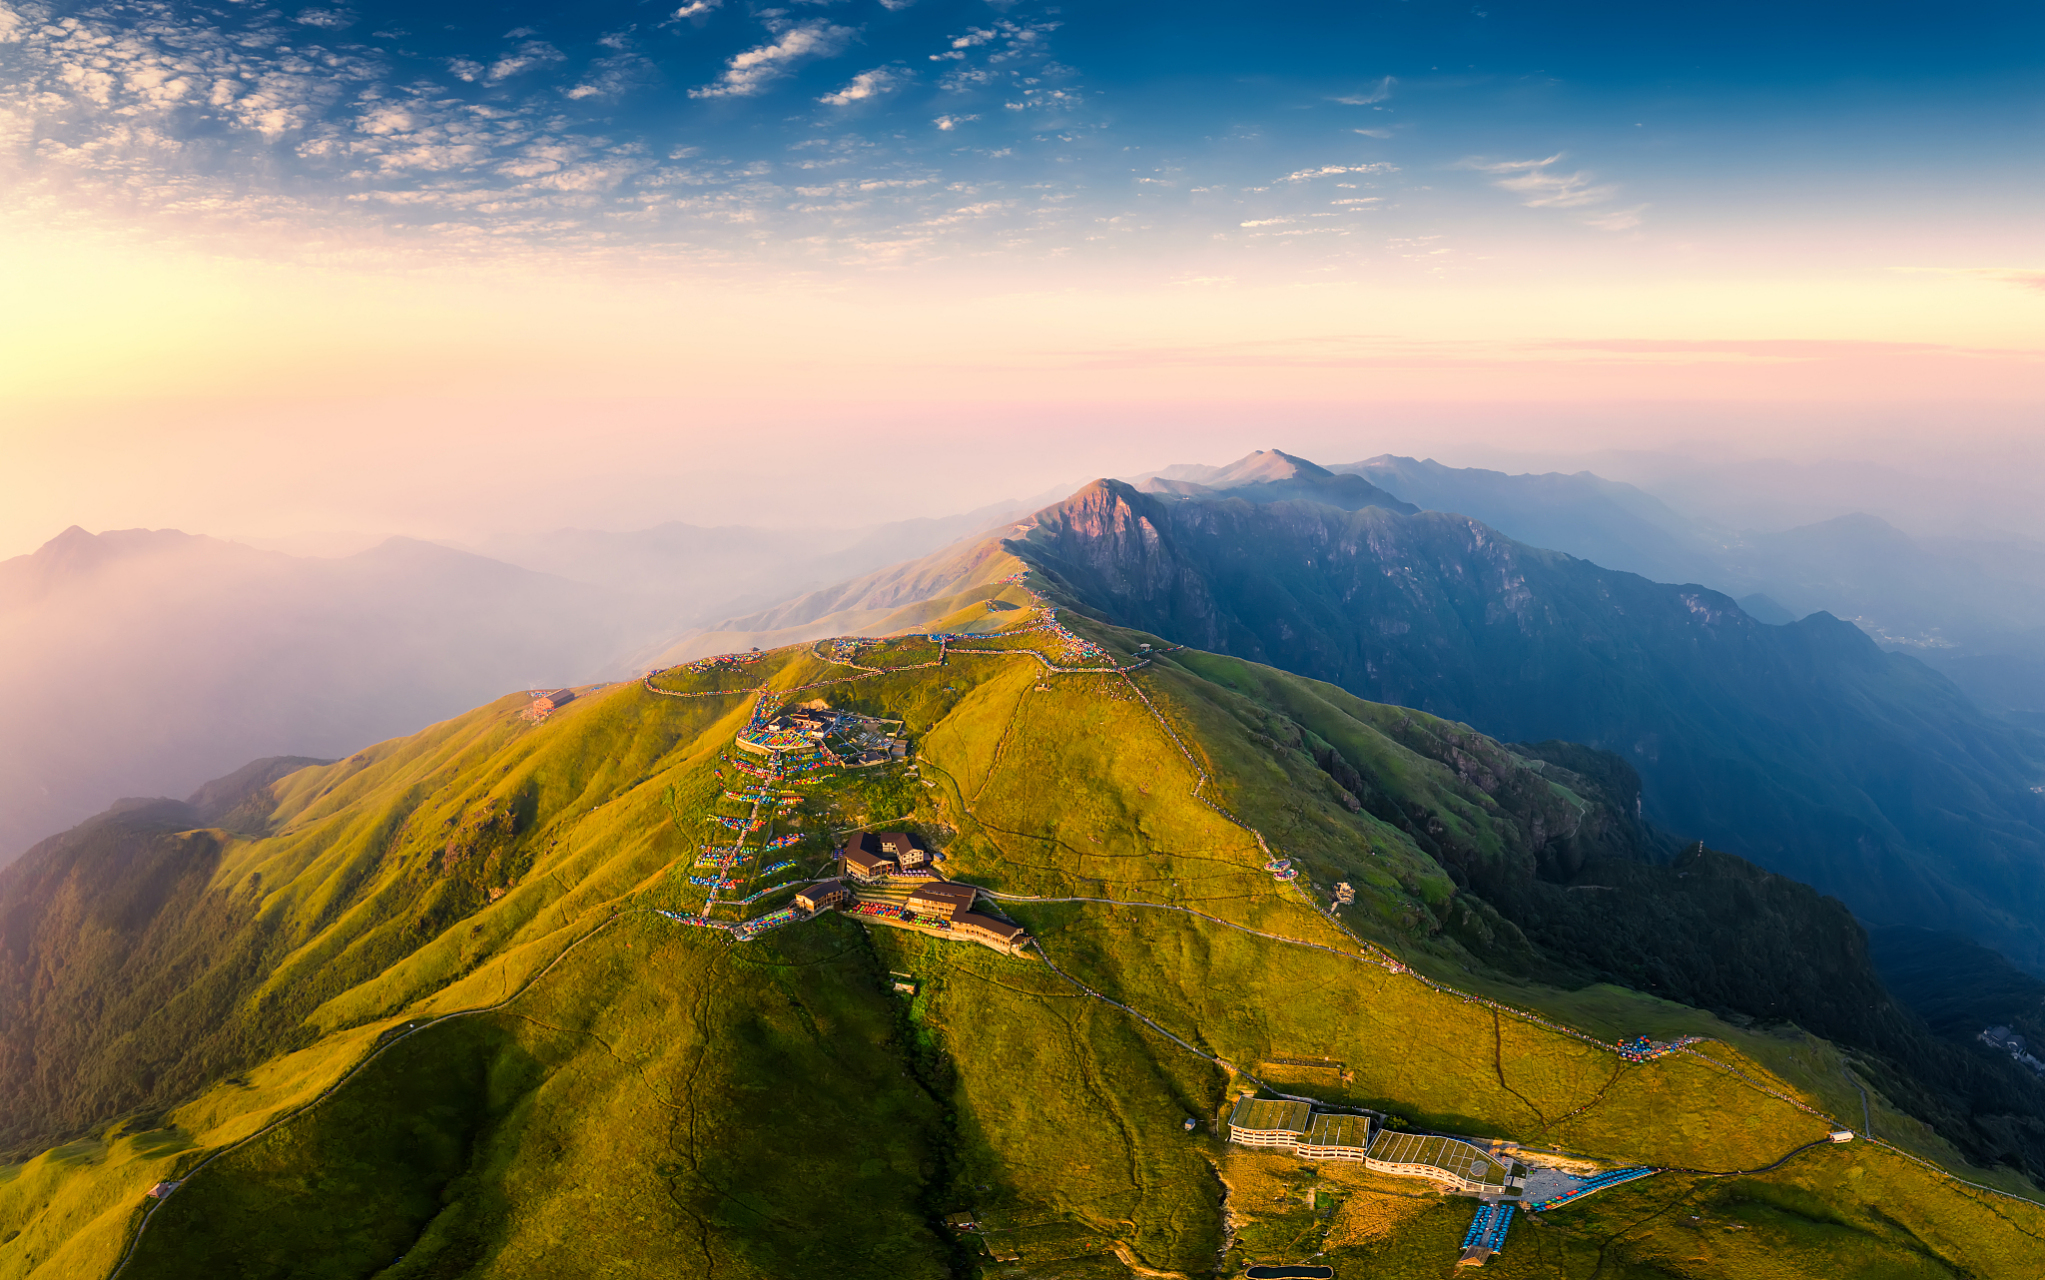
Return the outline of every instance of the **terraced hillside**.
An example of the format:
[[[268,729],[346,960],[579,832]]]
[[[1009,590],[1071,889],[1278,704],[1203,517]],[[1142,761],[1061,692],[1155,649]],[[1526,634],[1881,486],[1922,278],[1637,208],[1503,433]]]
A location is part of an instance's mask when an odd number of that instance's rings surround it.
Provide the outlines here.
[[[9,1097],[38,1098],[17,1137],[70,1140],[0,1172],[0,1276],[298,1276],[1189,1276],[1320,1253],[1344,1275],[1438,1275],[1452,1260],[1470,1208],[1412,1185],[1225,1147],[1214,1130],[1236,1092],[1260,1088],[1388,1113],[1400,1124],[1678,1171],[1612,1189],[1522,1230],[1491,1265],[1510,1275],[1577,1276],[1593,1265],[1674,1276],[2031,1275],[2045,1234],[2045,1208],[1940,1174],[1921,1157],[2031,1195],[2021,1179],[1967,1169],[1933,1133],[1861,1091],[1834,1045],[1792,1028],[1743,1031],[1700,1010],[1598,982],[1593,943],[1520,930],[1472,885],[1566,887],[1597,866],[1635,867],[1637,900],[1696,925],[1712,907],[1686,894],[1595,755],[1517,753],[1459,726],[1240,661],[1158,648],[1157,638],[1043,614],[1013,561],[988,560],[925,635],[856,646],[810,644],[582,694],[538,723],[508,698],[419,734],[269,782],[192,831],[170,810],[37,849],[0,883],[10,1021]],[[907,828],[1038,940],[1019,956],[831,914],[790,919],[788,895],[825,866],[838,834],[859,827]],[[907,761],[762,779],[732,740],[767,708],[810,701],[902,724]],[[105,1026],[77,1000],[49,1009],[38,978],[83,947],[129,978],[165,968],[206,980],[175,1023]],[[83,1125],[42,1055],[48,1044],[95,1066],[100,1113]],[[1831,927],[1818,899],[1787,890],[1764,950]],[[101,889],[141,864],[173,891],[95,914]],[[1687,1052],[1631,1063],[1610,1046],[1631,1033],[1711,1036]],[[1820,1143],[1839,1117],[1896,1145]]]

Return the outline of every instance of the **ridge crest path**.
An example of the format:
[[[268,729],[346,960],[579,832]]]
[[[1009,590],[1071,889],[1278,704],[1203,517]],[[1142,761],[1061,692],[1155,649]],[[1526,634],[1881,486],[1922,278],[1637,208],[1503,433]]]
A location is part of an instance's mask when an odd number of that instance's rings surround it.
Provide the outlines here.
[[[951,652],[986,656],[1025,655],[1035,657],[1052,674],[1116,674],[1126,682],[1197,775],[1192,797],[1251,836],[1268,857],[1274,856],[1260,831],[1202,793],[1212,781],[1194,754],[1133,675],[1160,654],[1185,647],[1177,645],[1156,649],[1131,664],[1081,668],[1057,666],[1036,649],[952,649],[948,636],[941,639],[938,659],[896,668],[872,668],[811,652],[820,659],[856,669],[856,674],[776,690],[765,684],[745,689],[687,692],[659,689],[652,682],[661,671],[649,671],[640,682],[643,689],[658,696],[683,699],[752,694],[763,707],[769,694],[782,696],[854,681],[944,665]],[[510,994],[489,1004],[439,1014],[386,1034],[364,1056],[311,1099],[279,1115],[237,1141],[208,1153],[145,1210],[108,1280],[116,1280],[130,1264],[155,1213],[205,1168],[324,1103],[398,1042],[451,1020],[503,1010],[553,971],[572,951],[630,914],[668,915],[649,906],[621,907],[573,940]],[[1305,947],[1377,966],[1394,975],[1406,974],[1442,994],[1483,1006],[1616,1054],[1620,1047],[1534,1013],[1461,990],[1424,975],[1380,945],[1365,940],[1299,888],[1300,900],[1357,944],[1360,953],[1269,932],[1176,904],[1092,897],[1063,897],[1011,894],[975,887],[997,901],[1085,903],[1176,911],[1287,945]],[[1137,1010],[1096,991],[1057,966],[1034,938],[1030,944],[1053,972],[1090,997],[1125,1012],[1192,1053],[1278,1094],[1259,1078],[1183,1040]],[[1678,1049],[1748,1086],[1840,1129],[1849,1128],[1826,1114],[1690,1046]],[[1857,1136],[1958,1185],[2044,1208],[2045,1203],[1962,1178],[1937,1164],[1865,1133]],[[1829,1142],[1822,1139],[1798,1147],[1761,1169],[1736,1171],[1676,1170],[1710,1177],[1771,1171],[1802,1152]],[[1289,1100],[1321,1103],[1313,1097],[1278,1093]],[[1055,626],[1055,610],[1040,604],[1052,617]]]

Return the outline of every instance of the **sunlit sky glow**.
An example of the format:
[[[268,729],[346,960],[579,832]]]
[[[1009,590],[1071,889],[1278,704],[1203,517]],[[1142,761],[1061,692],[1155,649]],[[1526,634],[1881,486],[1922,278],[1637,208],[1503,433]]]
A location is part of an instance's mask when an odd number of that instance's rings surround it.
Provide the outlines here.
[[[2021,437],[2039,400],[2045,302],[2039,74],[2045,17],[2033,4],[1726,4],[1703,10],[1603,3],[1262,5],[871,0],[787,4],[69,4],[0,2],[0,406],[20,488],[0,521],[0,554],[23,550],[72,521],[213,527],[405,520],[400,494],[464,513],[445,522],[606,518],[600,499],[488,512],[501,467],[460,464],[499,447],[535,451],[593,491],[616,455],[655,459],[673,497],[634,502],[629,518],[731,517],[703,496],[771,464],[732,452],[733,432],[784,473],[826,456],[856,420],[966,496],[1026,491],[1129,455],[1157,465],[1193,444],[1269,446],[1274,418],[1357,435],[1346,456],[1465,438],[1522,446],[1537,419],[1557,446],[1611,446],[1634,425],[1751,449],[1852,444],[1855,405],[1887,440]],[[981,483],[998,438],[1034,431],[1072,453],[1008,463],[1013,484]],[[234,500],[288,472],[301,504]],[[1522,414],[1471,407],[1576,404],[1586,412]],[[393,488],[392,448],[413,453],[412,483]]]

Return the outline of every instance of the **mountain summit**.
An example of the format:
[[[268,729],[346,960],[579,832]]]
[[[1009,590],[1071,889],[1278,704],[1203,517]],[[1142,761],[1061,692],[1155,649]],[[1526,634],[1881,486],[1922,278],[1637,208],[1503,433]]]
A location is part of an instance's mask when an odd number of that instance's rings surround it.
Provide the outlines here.
[[[1099,480],[1000,533],[697,636],[683,656],[865,629],[919,627],[951,610],[959,592],[1003,551],[1036,568],[1071,604],[1121,625],[1329,681],[1359,696],[1445,716],[1507,741],[1571,740],[1615,752],[1640,772],[1646,816],[1837,895],[1869,922],[1949,928],[1996,947],[2034,973],[2045,969],[2045,801],[2032,789],[2045,774],[2045,739],[1984,715],[1944,679],[1911,658],[1884,653],[1855,627],[1823,612],[1783,627],[1760,625],[1729,597],[1697,586],[1668,585],[1518,542],[1469,517],[1413,508],[1365,481],[1272,449],[1221,468],[1172,467],[1173,479]]]
[[[1870,921],[1959,929],[2039,971],[2045,958],[2045,807],[2031,787],[2045,771],[2045,739],[1984,716],[1948,682],[1909,657],[1884,653],[1855,627],[1822,612],[1782,628],[1759,625],[1730,598],[1696,586],[1667,585],[1519,543],[1472,519],[1441,512],[1296,500],[1261,505],[1232,499],[1266,480],[1227,490],[1145,492],[1120,481],[1101,481],[1036,516],[1007,546],[1089,610],[1116,623],[1329,681],[1367,699],[1424,709],[1510,741],[1565,739],[1617,752],[1641,772],[1648,816],[1838,895]]]
[[[1304,500],[1351,511],[1379,507],[1414,515],[1418,509],[1357,475],[1337,474],[1304,459],[1276,450],[1261,450],[1206,475],[1201,479],[1154,477],[1142,482],[1144,492],[1189,497],[1222,495],[1256,504]],[[1174,468],[1183,474],[1192,468]]]

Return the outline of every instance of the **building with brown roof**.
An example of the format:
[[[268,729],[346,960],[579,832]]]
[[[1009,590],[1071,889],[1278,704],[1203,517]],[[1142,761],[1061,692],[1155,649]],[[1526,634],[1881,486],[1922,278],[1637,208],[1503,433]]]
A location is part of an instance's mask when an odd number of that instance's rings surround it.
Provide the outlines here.
[[[1019,954],[1029,941],[1028,933],[1022,928],[979,913],[964,911],[952,917],[952,930],[955,934],[1008,954]]]
[[[794,899],[795,905],[805,911],[815,913],[833,906],[838,906],[850,901],[853,895],[849,887],[841,879],[829,879],[809,885],[798,891]]]
[[[856,833],[849,837],[839,853],[845,873],[859,880],[871,880],[887,878],[899,869],[896,863],[881,852],[878,840],[869,833]]]
[[[914,837],[904,832],[880,832],[875,837],[882,853],[891,858],[903,869],[924,865],[929,859],[929,853],[919,846]]]
[[[948,920],[956,920],[960,913],[969,911],[977,894],[975,886],[953,881],[938,880],[921,886],[910,895],[905,906],[915,914],[938,916]]]

